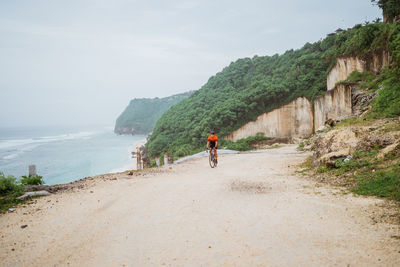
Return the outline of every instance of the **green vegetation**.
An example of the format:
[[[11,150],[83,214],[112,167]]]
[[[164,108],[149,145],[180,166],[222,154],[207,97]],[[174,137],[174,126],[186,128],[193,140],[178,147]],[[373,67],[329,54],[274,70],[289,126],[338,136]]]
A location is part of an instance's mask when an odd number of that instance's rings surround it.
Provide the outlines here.
[[[297,150],[300,151],[305,151],[307,145],[308,147],[311,143],[311,140],[309,139],[307,139],[305,140],[298,145]]]
[[[17,182],[17,178],[11,175],[6,176],[5,177],[3,173],[0,173],[0,195],[5,195],[14,192],[20,191],[21,189],[21,185]]]
[[[354,189],[354,192],[359,194],[366,195],[375,195],[381,197],[385,197],[399,201],[400,201],[400,164],[396,165],[387,169],[377,171],[370,177],[366,175],[358,177],[358,187]]]
[[[261,133],[254,136],[240,139],[235,142],[229,141],[224,141],[224,144],[227,149],[235,150],[240,151],[248,151],[253,149],[255,145],[261,143],[265,141],[271,140],[270,138],[266,137],[262,134]]]
[[[384,16],[387,20],[389,22],[393,22],[395,18],[399,19],[400,17],[400,2],[397,0],[371,0],[371,2],[376,3],[383,11]]]
[[[386,68],[376,77],[369,73],[364,73],[354,72],[348,77],[347,81],[352,82],[360,82],[360,87],[363,89],[376,90],[380,88],[378,95],[372,106],[374,107],[369,115],[372,118],[400,116],[400,23],[389,24],[381,23],[374,24],[368,24],[362,27],[357,25],[350,33],[341,32],[337,37],[335,42],[337,49],[329,51],[334,53],[329,57],[335,57],[341,53],[353,55],[357,55],[363,57],[369,57],[372,52],[376,51],[387,50],[391,52],[391,66]],[[400,4],[397,4],[398,9]]]
[[[175,155],[184,156],[201,150],[210,131],[214,129],[223,143],[223,137],[250,121],[255,120],[258,115],[283,105],[298,97],[303,96],[311,99],[326,92],[326,75],[339,56],[356,56],[368,58],[376,51],[389,50],[392,54],[392,66],[383,72],[381,77],[376,78],[371,74],[365,73],[359,74],[355,73],[350,79],[358,82],[362,82],[363,86],[376,89],[383,84],[374,106],[375,116],[395,116],[399,114],[399,84],[398,79],[400,56],[400,24],[378,23],[357,25],[350,29],[329,35],[323,40],[312,44],[308,43],[298,50],[290,50],[281,55],[267,56],[256,56],[237,60],[211,78],[204,86],[188,98],[173,106],[162,115],[155,127],[153,133],[150,137],[146,146],[151,156],[155,156],[167,151]],[[249,149],[241,140],[236,146],[228,143],[231,148],[236,147],[243,149]]]
[[[115,127],[114,132],[120,134],[146,134],[150,133],[153,129],[157,121],[165,111],[173,105],[190,96],[191,92],[186,92],[188,93],[179,94],[163,98],[157,98],[149,99],[147,98],[133,99],[128,106],[118,118]]]
[[[382,82],[383,88],[379,91],[378,95],[373,104],[373,110],[374,114],[371,115],[374,117],[389,117],[400,116],[400,67],[395,69],[389,69],[382,73],[383,80]]]
[[[326,77],[328,66],[323,57],[325,42],[318,42],[314,44],[307,44],[299,50],[291,50],[281,55],[248,58],[240,59],[232,63],[221,72],[210,78],[204,86],[190,97],[167,110],[157,123],[155,128],[147,143],[147,147],[151,156],[158,155],[165,151],[175,154],[179,153],[184,155],[204,147],[205,139],[213,128],[221,138],[249,121],[253,120],[259,115],[287,103],[300,96],[312,98],[321,94],[326,90]]]
[[[22,176],[20,181],[22,185],[43,185],[44,183],[44,179],[43,181],[42,176],[37,175],[35,176]]]
[[[25,202],[22,200],[18,200],[17,197],[23,195],[23,187],[26,185],[42,185],[44,182],[41,176],[37,175],[32,177],[23,176],[19,179],[11,175],[6,176],[0,171],[0,213],[1,213],[18,204]]]
[[[18,183],[17,178],[11,175],[7,176],[0,172],[0,213],[3,212],[17,204],[23,202],[15,198],[23,194],[22,188],[22,184]]]
[[[350,186],[352,191],[358,194],[367,195],[371,195],[389,198],[400,202],[400,144],[392,152],[388,153],[382,158],[378,158],[379,150],[376,149],[368,151],[357,151],[347,160],[339,159],[335,162],[335,166],[331,167],[323,164],[315,168],[315,172],[318,174],[328,175],[332,177],[340,177],[341,184]],[[310,170],[314,168],[312,161],[308,160],[307,163],[307,170]]]
[[[399,201],[400,201],[400,161],[399,163],[400,150],[399,145],[395,150],[389,153],[381,160],[377,158],[377,151],[359,152],[354,154],[354,159],[344,165],[344,172],[347,172],[357,170],[353,175],[357,182],[357,186],[352,190],[356,193],[366,195],[375,195],[381,197],[385,197]]]
[[[353,71],[346,80],[339,82],[338,83],[338,84],[345,83],[358,83],[360,87],[360,89],[371,91],[376,91],[379,87],[381,81],[373,74],[369,72],[363,72]]]
[[[372,124],[373,122],[373,121],[370,117],[360,118],[355,118],[351,117],[337,123],[335,126],[338,127],[356,126],[367,126]]]

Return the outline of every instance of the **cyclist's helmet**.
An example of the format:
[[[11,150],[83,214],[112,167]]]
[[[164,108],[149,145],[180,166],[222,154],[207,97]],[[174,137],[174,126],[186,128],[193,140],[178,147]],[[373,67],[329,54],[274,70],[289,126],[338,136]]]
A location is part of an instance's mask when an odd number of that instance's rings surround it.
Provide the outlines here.
[[[215,131],[213,130],[211,130],[211,134],[215,134]]]

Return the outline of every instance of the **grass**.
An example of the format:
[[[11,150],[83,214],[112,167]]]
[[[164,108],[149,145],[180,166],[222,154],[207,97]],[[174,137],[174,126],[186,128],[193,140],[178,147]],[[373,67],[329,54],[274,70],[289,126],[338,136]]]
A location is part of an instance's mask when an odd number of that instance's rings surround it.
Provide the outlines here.
[[[385,155],[383,159],[378,159],[379,150],[363,151],[357,151],[352,154],[352,158],[346,161],[339,159],[335,162],[335,166],[331,167],[324,165],[316,166],[313,162],[311,158],[307,158],[305,162],[299,166],[304,169],[300,173],[312,170],[315,174],[319,175],[323,174],[329,176],[331,181],[339,179],[340,184],[350,186],[352,192],[362,195],[368,195],[382,197],[400,202],[400,144],[393,151]]]
[[[266,147],[265,149],[274,149],[282,147],[282,145],[276,144],[274,144],[274,145]]]
[[[353,192],[363,195],[374,195],[379,197],[383,197],[395,200],[400,202],[400,163],[395,166],[389,167],[389,168],[376,171],[374,173],[367,175],[362,175],[358,176],[358,187],[353,190]]]
[[[297,148],[298,151],[305,151],[305,147],[311,145],[311,141],[310,139],[306,139],[306,140],[300,143]]]
[[[302,174],[303,175],[307,175],[308,172],[314,168],[314,165],[312,156],[308,156],[305,161],[300,164],[299,166],[301,169],[301,170],[295,172]]]
[[[300,151],[304,151],[305,146],[305,142],[302,142],[298,145],[297,150]]]
[[[14,207],[17,205],[25,202],[25,200],[18,200],[17,197],[23,194],[21,193],[23,192],[15,192],[5,195],[1,195],[0,198],[0,213],[4,213],[5,212],[10,208]]]
[[[353,117],[345,119],[337,123],[336,126],[339,127],[358,126],[367,126],[372,125],[374,120],[371,118],[367,116],[368,117],[358,118],[353,118]]]

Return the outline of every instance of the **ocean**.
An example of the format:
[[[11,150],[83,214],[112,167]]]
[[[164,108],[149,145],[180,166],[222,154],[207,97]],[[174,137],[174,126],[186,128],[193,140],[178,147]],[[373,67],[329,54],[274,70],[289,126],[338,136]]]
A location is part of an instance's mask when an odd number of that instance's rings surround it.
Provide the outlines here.
[[[66,183],[86,177],[136,168],[136,160],[131,157],[131,152],[135,150],[137,144],[146,139],[146,136],[140,135],[114,135],[112,127],[21,127],[15,127],[13,128],[0,128],[0,171],[7,175],[13,175],[17,177],[28,174],[28,166],[33,164],[36,165],[37,173],[42,176],[46,184],[50,185],[55,184]]]

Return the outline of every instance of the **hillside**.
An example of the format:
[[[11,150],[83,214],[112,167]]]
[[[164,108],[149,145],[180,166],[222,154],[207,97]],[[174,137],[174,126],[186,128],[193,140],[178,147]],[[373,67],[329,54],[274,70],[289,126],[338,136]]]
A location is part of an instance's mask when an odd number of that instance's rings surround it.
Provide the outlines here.
[[[383,116],[395,116],[398,112],[396,108],[398,93],[391,84],[399,85],[396,81],[398,70],[400,39],[400,28],[399,23],[391,24],[377,22],[356,25],[352,28],[344,31],[340,29],[329,35],[323,40],[312,44],[308,43],[298,50],[290,50],[281,55],[266,56],[240,59],[232,63],[214,76],[203,86],[190,97],[169,109],[158,121],[153,132],[148,141],[147,148],[151,156],[158,155],[166,151],[177,156],[185,156],[203,148],[205,139],[211,129],[215,130],[220,137],[226,136],[246,123],[255,120],[257,116],[288,103],[298,97],[302,96],[312,99],[326,92],[326,75],[335,64],[337,58],[341,56],[352,56],[367,57],[375,51],[389,50],[392,56],[392,66],[382,73],[376,84],[375,91],[380,85],[387,85],[377,98],[376,111]],[[385,102],[388,96],[390,101]]]
[[[313,97],[322,94],[325,90],[325,81],[329,62],[323,59],[324,46],[330,46],[329,41],[320,43],[307,44],[301,49],[288,51],[282,55],[266,56],[240,59],[232,63],[214,76],[210,78],[206,84],[189,98],[174,106],[163,115],[158,122],[148,143],[149,152],[153,155],[159,154],[165,150],[181,155],[190,154],[193,150],[204,146],[204,139],[213,128],[221,136],[226,135],[243,124],[254,119],[260,114],[286,103],[299,96]]]
[[[130,101],[129,105],[126,108],[118,118],[115,127],[114,132],[118,134],[146,134],[150,133],[153,129],[157,121],[165,111],[173,105],[190,96],[192,92],[185,92],[187,93],[178,94],[163,98],[136,98]]]

